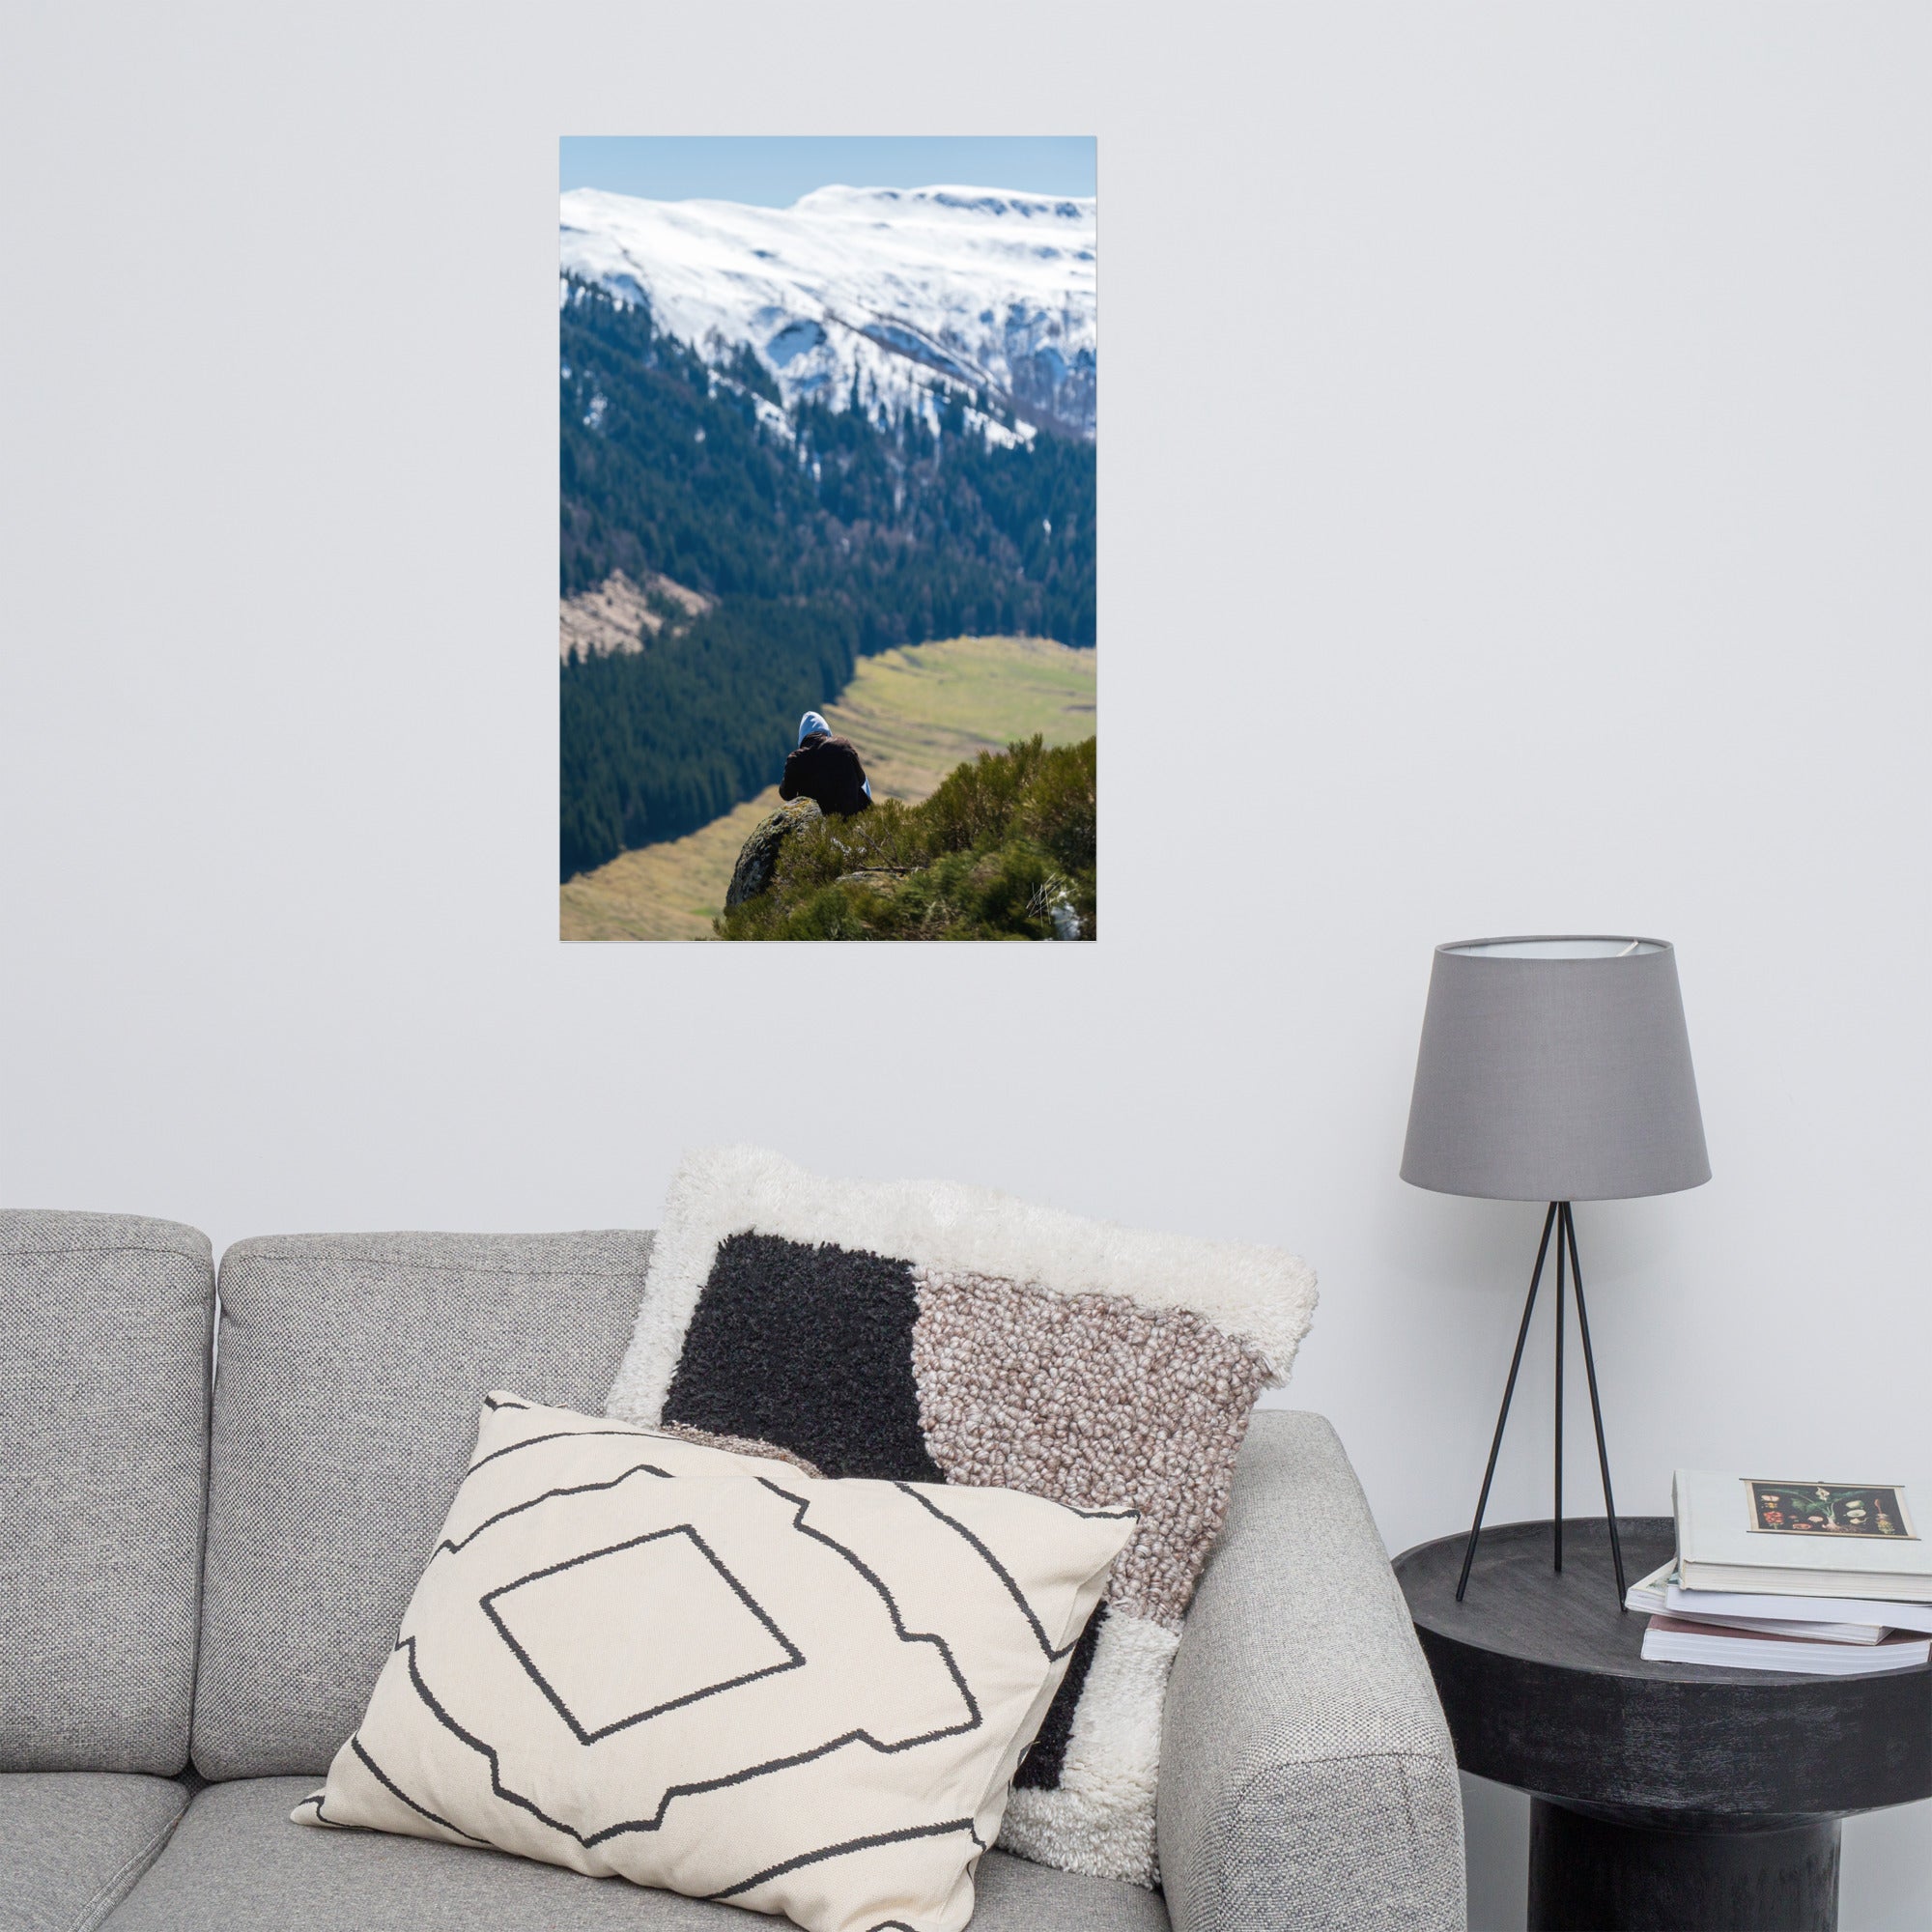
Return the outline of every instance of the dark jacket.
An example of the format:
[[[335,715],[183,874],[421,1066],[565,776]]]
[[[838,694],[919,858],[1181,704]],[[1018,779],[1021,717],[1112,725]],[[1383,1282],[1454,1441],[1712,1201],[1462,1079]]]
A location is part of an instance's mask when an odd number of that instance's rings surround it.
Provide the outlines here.
[[[828,814],[849,815],[868,810],[871,802],[865,789],[866,775],[855,746],[842,736],[814,733],[787,756],[780,790],[781,799],[810,798]]]

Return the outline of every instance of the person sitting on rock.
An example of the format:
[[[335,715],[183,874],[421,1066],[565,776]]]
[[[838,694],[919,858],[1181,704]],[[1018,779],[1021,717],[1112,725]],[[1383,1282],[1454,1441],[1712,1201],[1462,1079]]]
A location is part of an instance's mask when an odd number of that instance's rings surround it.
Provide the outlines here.
[[[800,722],[797,748],[787,756],[780,790],[781,800],[812,799],[827,815],[850,815],[868,810],[872,803],[870,787],[856,748],[848,739],[833,734],[823,716],[809,709]]]

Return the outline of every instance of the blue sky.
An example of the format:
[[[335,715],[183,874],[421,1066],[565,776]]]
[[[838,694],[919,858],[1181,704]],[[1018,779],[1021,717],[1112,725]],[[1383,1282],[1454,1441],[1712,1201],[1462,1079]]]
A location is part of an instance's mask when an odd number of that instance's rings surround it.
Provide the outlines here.
[[[948,184],[1087,196],[1095,193],[1095,140],[1090,136],[579,136],[560,139],[560,188],[593,187],[656,199],[718,198],[769,206],[788,206],[806,192],[829,185],[905,187]]]

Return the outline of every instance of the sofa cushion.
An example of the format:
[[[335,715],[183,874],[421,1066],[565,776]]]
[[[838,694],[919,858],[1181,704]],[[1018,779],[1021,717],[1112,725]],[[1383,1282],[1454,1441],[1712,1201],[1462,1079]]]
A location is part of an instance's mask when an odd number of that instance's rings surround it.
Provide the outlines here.
[[[29,1211],[0,1213],[0,1769],[178,1773],[186,1763],[204,1507],[213,1265],[207,1237],[185,1226],[138,1217]]]
[[[0,1924],[10,1932],[93,1932],[147,1867],[188,1804],[187,1789],[174,1780],[141,1776],[84,1773],[0,1773]]]
[[[526,1236],[400,1235],[289,1236],[241,1242],[223,1255],[201,1663],[195,1702],[194,1762],[210,1777],[322,1773],[357,1723],[468,1463],[483,1395],[503,1386],[564,1407],[598,1408],[634,1321],[651,1241],[648,1233],[612,1232]]]
[[[478,1849],[373,1833],[315,1832],[288,1823],[288,1813],[313,1787],[306,1779],[271,1778],[214,1785],[200,1793],[160,1859],[109,1922],[109,1932],[736,1932],[773,1923],[729,1904],[708,1904]],[[1084,1879],[991,1852],[980,1861],[972,1932],[1167,1932],[1168,1920],[1158,1895],[1116,1881]]]

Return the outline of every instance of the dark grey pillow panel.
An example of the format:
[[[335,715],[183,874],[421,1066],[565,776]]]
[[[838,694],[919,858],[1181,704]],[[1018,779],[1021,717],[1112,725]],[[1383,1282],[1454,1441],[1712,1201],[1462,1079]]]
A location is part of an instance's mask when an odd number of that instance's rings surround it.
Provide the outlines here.
[[[0,1770],[124,1772],[172,1776],[186,1765],[205,1494],[213,1267],[208,1237],[183,1225],[140,1217],[39,1211],[0,1211],[0,1430],[7,1445],[0,1475]]]
[[[132,1887],[164,1845],[189,1802],[185,1786],[173,1780],[138,1776],[85,1773],[0,1773],[0,1925],[7,1932],[93,1932]]]
[[[219,1369],[214,1394],[209,1532],[193,1746],[195,1766],[210,1778],[321,1774],[356,1724],[471,1453],[482,1396],[502,1387],[543,1403],[598,1412],[627,1344],[644,1285],[651,1236],[619,1231],[530,1236],[387,1235],[270,1237],[231,1246],[222,1259]]]

